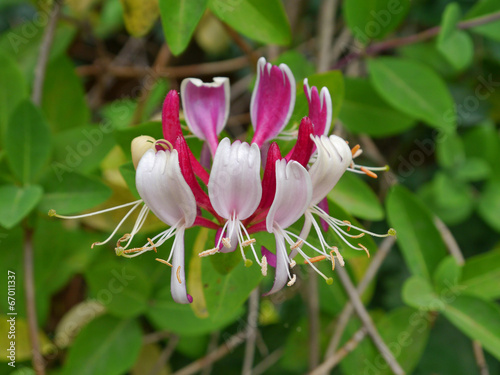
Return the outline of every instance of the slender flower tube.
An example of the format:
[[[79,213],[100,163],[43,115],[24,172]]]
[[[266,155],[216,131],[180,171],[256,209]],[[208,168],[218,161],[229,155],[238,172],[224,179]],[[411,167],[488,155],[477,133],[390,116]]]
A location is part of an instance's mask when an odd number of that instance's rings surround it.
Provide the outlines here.
[[[251,239],[245,227],[241,222],[252,215],[258,206],[262,195],[262,188],[260,178],[260,151],[256,144],[250,145],[244,142],[236,141],[232,144],[229,139],[225,137],[218,146],[215,156],[208,185],[208,194],[213,207],[219,216],[227,220],[223,228],[215,250],[219,249],[221,241],[224,246],[220,252],[234,251],[238,243],[239,244],[242,256],[248,266],[252,262],[246,259],[243,247],[250,244],[256,260],[260,264]]]
[[[266,62],[265,58],[261,57],[258,61],[257,70],[257,78],[252,95],[250,110],[251,119],[255,132],[254,137],[252,142],[257,144],[260,147],[266,142],[276,137],[287,124],[292,114],[295,102],[296,92],[296,85],[293,75],[288,66],[280,63],[279,67]]]
[[[332,120],[332,100],[329,92],[327,88],[324,86],[319,94],[317,87],[314,86],[311,88],[308,83],[307,77],[304,81],[304,91],[308,101],[309,111],[308,116],[311,120],[314,126],[314,134],[318,136],[324,135],[328,135]]]
[[[224,77],[215,77],[212,83],[205,83],[198,79],[194,78],[187,78],[182,81],[181,86],[181,96],[186,122],[192,133],[199,138],[207,142],[212,155],[214,155],[218,144],[218,136],[225,126],[229,115],[229,106],[230,96],[229,79]]]
[[[305,168],[296,161],[292,161],[288,162],[284,159],[276,161],[275,172],[276,170],[276,191],[274,200],[267,216],[266,222],[267,232],[275,234],[276,248],[275,280],[272,289],[266,295],[274,293],[280,290],[287,284],[287,279],[289,287],[296,281],[296,275],[291,275],[290,268],[294,266],[294,261],[290,260],[286,249],[285,240],[293,247],[297,245],[297,240],[292,239],[293,234],[285,230],[300,218],[309,206],[312,195],[312,186],[309,174]]]
[[[156,151],[151,149],[146,152],[139,162],[136,175],[136,186],[140,196],[158,218],[170,226],[170,228],[156,236],[150,241],[151,245],[143,247],[143,251],[154,249],[162,244],[168,239],[175,235],[174,243],[167,263],[172,257],[171,291],[173,299],[179,303],[192,303],[192,298],[187,294],[186,287],[184,260],[184,230],[193,225],[195,221],[197,213],[195,197],[182,175],[179,165],[177,150]]]

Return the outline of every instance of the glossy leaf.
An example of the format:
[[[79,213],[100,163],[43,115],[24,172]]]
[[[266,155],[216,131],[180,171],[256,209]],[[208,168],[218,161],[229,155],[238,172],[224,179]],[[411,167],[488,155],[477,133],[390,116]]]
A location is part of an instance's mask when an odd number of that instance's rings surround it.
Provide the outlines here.
[[[209,0],[209,9],[222,21],[226,23],[237,31],[250,38],[259,42],[271,44],[286,45],[290,43],[291,39],[291,33],[287,18],[281,1],[277,0],[253,0],[239,1],[217,0]]]
[[[460,282],[465,288],[463,293],[474,295],[486,299],[492,300],[500,298],[500,288],[498,287],[500,284],[500,250],[498,248],[489,252],[468,258],[463,268],[462,276]]]
[[[390,191],[386,200],[386,206],[389,223],[397,230],[397,241],[405,259],[407,266],[413,274],[421,277],[430,281],[433,274],[439,263],[448,252],[439,232],[433,222],[432,216],[426,208],[412,193],[402,186],[396,185]]]
[[[359,176],[346,172],[339,181],[334,188],[328,195],[328,199],[335,201],[340,206],[354,216],[362,219],[373,220],[380,220],[384,218],[384,210],[377,197],[373,191]]]
[[[168,45],[174,55],[178,55],[186,49],[198,23],[207,8],[208,0],[160,0],[160,10],[163,28]]]
[[[48,210],[53,209],[59,214],[64,215],[77,213],[96,206],[105,201],[111,196],[111,190],[99,180],[93,177],[88,177],[79,173],[69,172],[59,176],[51,171],[43,180],[43,185],[45,190],[45,194],[39,208],[43,212],[48,212]]]
[[[436,270],[433,276],[434,283],[435,287],[438,292],[446,292],[458,290],[457,286],[460,280],[462,271],[462,267],[457,263],[456,259],[452,256],[447,256],[441,261]]]
[[[70,348],[62,370],[62,375],[90,375],[95,374],[118,375],[122,374],[129,370],[135,362],[140,352],[142,341],[142,333],[139,323],[135,320],[122,320],[106,315],[94,320],[83,328]]]
[[[29,101],[25,100],[20,103],[12,113],[9,122],[4,142],[4,146],[9,164],[13,173],[25,184],[34,182],[40,173],[42,168],[48,160],[51,148],[50,143],[50,136],[49,129],[39,110]]]
[[[12,228],[17,224],[31,212],[42,198],[43,190],[40,186],[36,185],[27,186],[23,188],[13,185],[4,185],[0,187],[0,225],[8,229]]]
[[[403,284],[402,297],[406,304],[412,307],[426,311],[438,311],[444,309],[444,303],[442,302],[430,283],[425,279],[419,276],[412,276]]]
[[[451,303],[447,305],[443,313],[449,320],[463,332],[472,339],[479,341],[486,350],[500,361],[500,308],[496,304],[470,296],[460,296]]]
[[[90,119],[90,112],[86,102],[84,89],[82,81],[75,71],[75,67],[72,61],[67,57],[63,55],[52,62],[48,66],[43,88],[42,103],[42,109],[51,128],[55,131],[65,130],[87,125]]]
[[[376,91],[368,80],[359,78],[345,78],[345,97],[339,115],[340,120],[351,132],[358,133],[365,133],[369,135],[377,137],[390,135],[399,133],[415,125],[415,120],[407,115],[396,110],[385,102]]]
[[[476,3],[465,16],[466,20],[477,18],[491,14],[500,10],[500,3],[495,0],[483,0]],[[483,35],[496,41],[500,41],[500,20],[496,20],[496,21],[477,26],[471,29],[474,32],[478,34]]]
[[[368,64],[369,68],[371,81],[378,93],[390,104],[402,112],[412,117],[418,118],[443,131],[451,131],[456,125],[456,116],[453,100],[444,82],[437,74],[427,67],[417,62],[406,59],[391,57],[384,57],[370,60]]]
[[[345,19],[354,36],[365,45],[372,39],[380,39],[398,27],[406,15],[410,6],[410,0],[397,1],[387,0],[377,0],[373,1],[359,0],[346,0],[344,4]]]
[[[0,112],[0,134],[2,139],[4,137],[10,115],[13,109],[19,104],[21,100],[26,98],[28,94],[27,85],[22,73],[14,60],[10,58],[7,54],[0,53],[0,82],[3,82],[0,86],[0,108],[3,108]]]
[[[85,274],[85,278],[89,286],[91,295],[104,305],[109,313],[115,316],[123,318],[135,317],[147,310],[152,285],[149,281],[148,277],[140,268],[129,261],[130,262],[116,262],[100,263],[88,268]]]
[[[493,179],[488,182],[483,190],[478,203],[478,211],[483,220],[487,222],[490,226],[498,232],[500,232],[500,179],[496,178],[498,179]]]

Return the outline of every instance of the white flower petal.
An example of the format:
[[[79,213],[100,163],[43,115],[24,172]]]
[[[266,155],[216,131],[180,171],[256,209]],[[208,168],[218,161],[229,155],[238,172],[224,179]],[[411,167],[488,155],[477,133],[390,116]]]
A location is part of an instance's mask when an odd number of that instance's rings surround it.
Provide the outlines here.
[[[255,144],[250,145],[244,142],[236,141],[231,145],[230,140],[226,138],[220,142],[215,155],[208,185],[208,189],[209,197],[213,207],[217,213],[225,219],[230,219],[234,214],[240,220],[244,220],[254,213],[260,201],[262,194],[262,190],[260,178],[260,152],[258,146]]]

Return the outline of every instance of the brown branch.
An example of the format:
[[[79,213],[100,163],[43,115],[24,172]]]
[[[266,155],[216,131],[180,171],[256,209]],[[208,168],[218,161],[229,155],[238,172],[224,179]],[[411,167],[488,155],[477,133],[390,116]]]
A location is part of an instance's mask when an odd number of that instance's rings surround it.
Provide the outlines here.
[[[473,340],[473,348],[474,354],[480,373],[480,375],[489,375],[489,371],[481,344],[477,340]]]
[[[434,219],[434,223],[440,233],[443,240],[448,250],[455,260],[458,265],[462,266],[465,264],[465,260],[460,248],[453,235],[448,228],[444,223],[439,217],[435,216]]]
[[[150,371],[148,375],[157,375],[161,371],[163,366],[167,363],[174,352],[177,345],[179,341],[179,337],[176,335],[172,335],[169,340],[167,345],[160,355]]]
[[[358,285],[356,290],[360,296],[366,289],[375,276],[379,269],[395,242],[395,237],[387,237],[381,244],[378,250],[372,260],[363,278]],[[354,311],[352,303],[347,302],[337,320],[336,325],[336,329],[331,338],[325,354],[325,359],[326,359],[333,355],[336,351],[346,327]]]
[[[241,333],[238,333],[229,338],[226,343],[220,346],[215,350],[207,355],[195,361],[181,369],[171,375],[190,375],[196,373],[201,370],[206,366],[208,366],[219,360],[234,350],[238,346],[245,341],[246,335]]]
[[[284,348],[278,348],[261,361],[252,371],[252,375],[259,375],[263,374],[281,358],[284,352]]]
[[[372,56],[380,53],[384,51],[407,45],[425,41],[439,34],[441,30],[441,26],[435,26],[419,33],[408,36],[389,40],[373,44],[369,46],[363,51],[358,51],[350,53],[334,65],[333,69],[341,69],[352,61],[367,56]],[[500,11],[486,15],[457,23],[457,28],[463,30],[472,28],[500,20]]]
[[[54,38],[57,21],[59,17],[61,9],[61,0],[55,0],[53,6],[53,7],[49,16],[49,21],[44,32],[40,47],[40,51],[35,69],[32,96],[32,100],[35,105],[40,106],[42,98],[43,87],[45,78],[46,68],[49,59],[51,46]]]
[[[327,71],[329,66],[333,36],[335,27],[335,22],[338,0],[323,0],[320,10],[319,15],[318,57],[317,66],[317,70],[319,73]]]
[[[306,283],[307,292],[306,293],[306,298],[308,314],[309,332],[309,370],[317,367],[320,361],[320,318],[319,301],[318,282],[316,273],[310,271],[309,277]]]
[[[32,362],[36,375],[45,375],[45,363],[41,352],[38,331],[38,324],[36,308],[34,276],[33,242],[33,230],[29,228],[25,228],[24,249],[24,257],[23,261],[25,298],[26,309],[29,337],[32,349]]]
[[[107,65],[103,66],[97,65],[92,65],[80,66],[76,68],[76,72],[81,76],[98,75],[106,73],[110,74],[116,77],[127,78],[133,78],[142,77],[148,75],[155,75],[160,77],[173,78],[181,78],[193,76],[212,75],[236,71],[248,66],[250,62],[247,56],[239,57],[222,61],[172,67],[164,67],[154,71],[151,67],[135,66],[119,66]]]
[[[358,346],[358,344],[365,338],[367,331],[365,326],[359,329],[345,345],[333,355],[328,358],[319,366],[309,373],[309,375],[322,375],[328,372],[333,368],[343,359]]]
[[[242,375],[251,375],[252,371],[253,364],[255,351],[255,347],[257,335],[257,331],[259,308],[259,303],[260,295],[259,288],[255,288],[252,292],[249,299],[249,309],[247,321],[247,339],[246,341],[245,352],[242,369]]]
[[[338,272],[339,278],[343,285],[349,297],[358,316],[366,329],[374,344],[389,366],[392,372],[396,375],[404,375],[405,371],[401,367],[379,334],[371,318],[361,300],[346,270],[342,267],[338,267]]]
[[[207,349],[207,353],[210,353],[214,351],[217,347],[218,342],[220,334],[220,331],[215,331],[211,333]],[[210,375],[211,372],[213,367],[213,363],[203,367],[203,369],[201,375]]]

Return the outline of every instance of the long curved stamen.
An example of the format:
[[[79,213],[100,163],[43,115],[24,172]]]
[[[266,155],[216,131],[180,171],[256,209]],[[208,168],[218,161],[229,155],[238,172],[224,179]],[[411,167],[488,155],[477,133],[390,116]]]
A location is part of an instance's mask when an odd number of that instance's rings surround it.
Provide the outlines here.
[[[50,217],[55,217],[63,219],[76,219],[93,216],[96,215],[107,212],[117,210],[121,208],[127,207],[142,202],[142,199],[139,199],[139,200],[121,205],[106,209],[86,214],[79,215],[73,216],[68,216],[58,215],[54,209],[49,210],[48,215]]]

